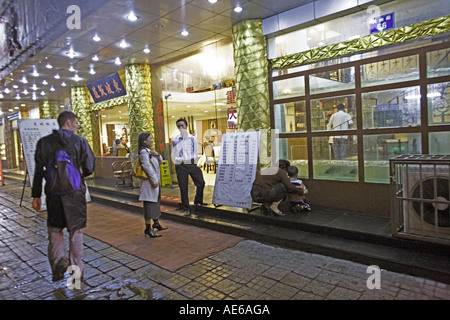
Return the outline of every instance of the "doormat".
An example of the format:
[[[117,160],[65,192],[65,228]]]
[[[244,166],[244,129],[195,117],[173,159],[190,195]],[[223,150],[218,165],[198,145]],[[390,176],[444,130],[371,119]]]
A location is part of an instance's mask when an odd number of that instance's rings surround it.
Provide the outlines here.
[[[143,217],[126,211],[95,203],[87,203],[87,210],[88,218],[85,234],[107,243],[116,248],[150,262],[160,267],[173,272],[183,267],[233,246],[244,239],[240,237],[226,234],[220,232],[160,219],[160,224],[169,229],[162,231],[155,231],[162,236],[158,238],[144,237],[145,222]]]

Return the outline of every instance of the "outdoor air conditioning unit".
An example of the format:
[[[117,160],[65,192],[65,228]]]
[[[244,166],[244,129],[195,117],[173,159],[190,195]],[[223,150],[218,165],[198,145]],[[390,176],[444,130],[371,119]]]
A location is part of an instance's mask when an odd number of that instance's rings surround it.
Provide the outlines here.
[[[435,163],[426,162],[422,163],[406,163],[402,165],[403,195],[404,202],[403,211],[404,234],[417,236],[425,238],[430,237],[436,239],[450,240],[450,203],[449,199],[450,175],[450,165]]]

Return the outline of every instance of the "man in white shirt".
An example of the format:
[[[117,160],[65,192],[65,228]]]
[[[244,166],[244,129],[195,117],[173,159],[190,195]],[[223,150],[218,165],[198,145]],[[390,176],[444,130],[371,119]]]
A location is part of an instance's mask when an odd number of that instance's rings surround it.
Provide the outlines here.
[[[181,201],[180,209],[183,211],[185,216],[190,215],[190,208],[188,194],[188,178],[191,177],[196,187],[196,194],[194,200],[194,205],[206,205],[203,202],[203,192],[205,184],[202,171],[197,165],[198,143],[197,138],[189,133],[187,130],[188,125],[186,120],[181,118],[177,120],[176,125],[180,132],[180,133],[172,139],[172,160],[175,164],[175,168],[180,189]]]
[[[337,107],[338,111],[331,116],[328,125],[328,129],[335,130],[349,130],[353,123],[352,119],[350,115],[344,111],[345,107],[343,104],[338,104]],[[346,157],[347,149],[347,143],[348,135],[342,136],[333,136],[333,148],[335,159],[342,159]]]

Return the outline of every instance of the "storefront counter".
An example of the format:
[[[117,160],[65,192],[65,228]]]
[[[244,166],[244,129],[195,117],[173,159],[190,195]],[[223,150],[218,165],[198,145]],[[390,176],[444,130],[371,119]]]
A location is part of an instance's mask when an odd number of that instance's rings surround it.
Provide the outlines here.
[[[122,161],[120,162],[129,161],[129,157],[126,157],[106,156],[108,157],[96,157],[96,161],[94,173],[96,178],[113,179],[114,179],[112,167],[112,163],[116,161]]]

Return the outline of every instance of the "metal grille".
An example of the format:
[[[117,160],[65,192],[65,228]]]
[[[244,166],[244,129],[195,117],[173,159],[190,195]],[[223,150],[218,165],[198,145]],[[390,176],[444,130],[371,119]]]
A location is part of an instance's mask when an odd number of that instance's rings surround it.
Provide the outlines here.
[[[392,231],[393,236],[450,244],[450,156],[446,155],[401,155],[390,160],[391,219]]]

